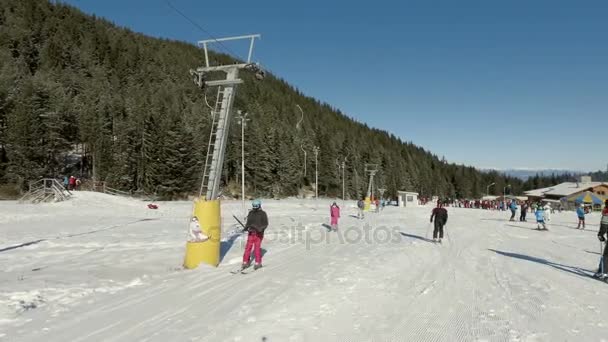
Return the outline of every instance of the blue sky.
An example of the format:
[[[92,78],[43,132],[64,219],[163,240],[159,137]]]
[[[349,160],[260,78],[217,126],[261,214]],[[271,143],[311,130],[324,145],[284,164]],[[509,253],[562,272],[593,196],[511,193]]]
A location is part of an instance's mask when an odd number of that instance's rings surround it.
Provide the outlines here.
[[[216,37],[254,33],[262,33],[262,40],[256,44],[255,56],[258,61],[305,93],[328,103],[360,121],[391,132],[452,161],[482,167],[505,168],[553,168],[583,170],[605,169],[608,159],[605,146],[608,140],[608,1],[523,0],[493,1],[445,0],[346,2],[309,0],[296,2],[272,0],[256,1],[217,1],[171,0],[172,4]],[[70,0],[65,2],[147,35],[193,42],[210,38],[178,14],[163,0]],[[228,44],[230,50],[245,56],[245,48]]]

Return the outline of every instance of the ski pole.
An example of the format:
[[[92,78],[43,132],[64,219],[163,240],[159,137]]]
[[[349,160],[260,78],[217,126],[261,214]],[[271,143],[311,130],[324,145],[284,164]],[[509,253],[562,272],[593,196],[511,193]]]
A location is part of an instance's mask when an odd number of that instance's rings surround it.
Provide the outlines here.
[[[605,274],[604,273],[604,262],[603,247],[603,243],[604,242],[600,241],[600,267],[601,275]]]
[[[245,225],[234,215],[232,215],[233,217],[243,228],[242,232],[244,232],[246,229]]]

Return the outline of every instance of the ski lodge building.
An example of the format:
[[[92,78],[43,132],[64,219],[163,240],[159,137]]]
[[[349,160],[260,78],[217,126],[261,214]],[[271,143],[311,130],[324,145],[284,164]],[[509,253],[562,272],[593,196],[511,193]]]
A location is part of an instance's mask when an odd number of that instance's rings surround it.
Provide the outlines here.
[[[589,176],[582,176],[579,182],[566,182],[550,187],[526,191],[524,194],[528,197],[530,201],[542,201],[559,204],[566,209],[572,209],[575,205],[574,201],[570,199],[577,197],[577,195],[583,195],[587,192],[593,193],[599,197],[604,199],[608,198],[608,182],[593,182]]]

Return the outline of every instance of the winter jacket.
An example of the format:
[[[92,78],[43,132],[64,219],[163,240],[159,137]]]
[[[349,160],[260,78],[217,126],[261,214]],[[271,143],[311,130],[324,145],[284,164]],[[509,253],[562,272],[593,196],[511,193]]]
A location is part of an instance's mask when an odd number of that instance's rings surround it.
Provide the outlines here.
[[[602,211],[601,224],[602,225],[608,225],[608,207],[607,207]]]
[[[515,201],[513,201],[512,203],[511,201],[510,207],[511,211],[515,211],[519,208],[518,207]]]
[[[330,208],[330,216],[333,218],[339,218],[340,216],[340,210],[339,206],[333,206],[333,204]]]
[[[363,209],[365,204],[364,201],[360,200],[357,202],[357,206],[359,209]]]
[[[448,213],[446,209],[444,208],[435,208],[432,210],[432,214],[430,220],[433,223],[433,219],[444,224],[447,223],[448,217]]]
[[[585,212],[583,208],[582,207],[578,207],[576,211],[577,214],[579,218],[585,218]]]
[[[544,221],[545,217],[544,216],[544,211],[541,206],[536,210],[535,214],[537,221]]]
[[[247,217],[247,221],[245,225],[248,230],[254,230],[258,232],[263,233],[266,228],[267,228],[268,224],[268,218],[266,213],[261,209],[252,209],[249,213]]]

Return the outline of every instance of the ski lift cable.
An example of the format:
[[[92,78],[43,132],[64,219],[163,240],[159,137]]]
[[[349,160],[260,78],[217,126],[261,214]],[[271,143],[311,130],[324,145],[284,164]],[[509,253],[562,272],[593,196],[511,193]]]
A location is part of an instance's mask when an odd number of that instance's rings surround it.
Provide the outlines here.
[[[173,5],[169,0],[165,0],[165,3],[174,11],[202,32],[209,36],[209,38],[213,40],[229,55],[236,59],[239,59],[243,61],[247,61],[247,59],[235,52],[230,49],[217,38],[199,24],[197,23]],[[265,71],[269,72],[276,75],[273,70],[265,65],[262,71],[265,75]]]
[[[208,36],[217,43],[220,47],[224,49],[227,54],[238,59],[245,61],[246,59],[234,52],[225,45],[215,37],[210,32],[205,29],[174,6],[169,0],[165,0],[165,3],[178,14]]]

